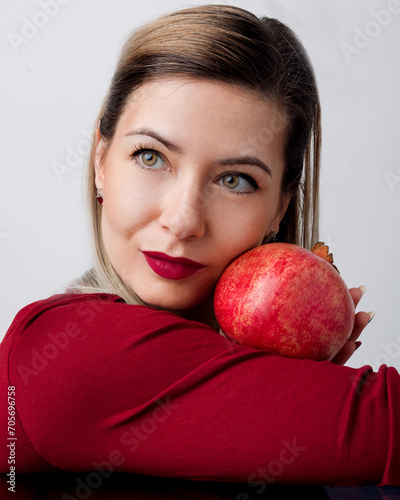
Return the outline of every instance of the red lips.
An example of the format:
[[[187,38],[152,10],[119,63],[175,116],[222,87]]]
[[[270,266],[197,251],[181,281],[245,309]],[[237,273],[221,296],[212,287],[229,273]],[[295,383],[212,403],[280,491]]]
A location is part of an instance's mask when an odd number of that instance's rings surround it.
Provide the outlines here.
[[[163,278],[177,280],[183,279],[192,275],[199,271],[204,265],[198,262],[186,258],[180,257],[176,258],[160,252],[143,251],[147,262],[150,267],[155,273]]]

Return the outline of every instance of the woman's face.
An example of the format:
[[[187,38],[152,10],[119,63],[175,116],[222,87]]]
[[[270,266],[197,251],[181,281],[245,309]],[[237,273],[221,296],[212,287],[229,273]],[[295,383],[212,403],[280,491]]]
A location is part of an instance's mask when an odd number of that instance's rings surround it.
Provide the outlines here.
[[[280,189],[284,165],[283,158],[284,116],[273,104],[230,85],[187,78],[173,78],[148,82],[133,94],[119,120],[114,138],[107,149],[98,135],[96,162],[96,186],[103,191],[102,228],[105,248],[112,264],[117,272],[146,303],[166,309],[183,310],[198,306],[212,297],[218,279],[229,263],[242,253],[261,244],[265,236],[277,231],[289,199],[281,196]]]

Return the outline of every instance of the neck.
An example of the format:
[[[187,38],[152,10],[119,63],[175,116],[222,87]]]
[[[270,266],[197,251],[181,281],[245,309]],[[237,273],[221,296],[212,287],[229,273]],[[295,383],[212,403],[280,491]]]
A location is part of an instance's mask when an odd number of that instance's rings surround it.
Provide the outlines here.
[[[143,303],[145,305],[161,311],[168,311],[178,315],[188,320],[193,321],[197,321],[205,324],[213,328],[217,331],[221,330],[216,319],[214,311],[214,298],[212,297],[205,302],[199,305],[189,309],[183,310],[167,309],[149,304]]]
[[[194,321],[198,321],[204,323],[218,331],[219,331],[219,326],[215,316],[214,310],[213,297],[203,304],[187,310],[178,312],[178,314],[186,319]]]

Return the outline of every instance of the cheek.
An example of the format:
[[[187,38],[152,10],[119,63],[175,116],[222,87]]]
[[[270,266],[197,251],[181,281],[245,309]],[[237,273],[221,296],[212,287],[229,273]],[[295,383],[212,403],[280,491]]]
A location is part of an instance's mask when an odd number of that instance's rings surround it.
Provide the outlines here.
[[[231,206],[222,204],[216,204],[214,208],[214,234],[217,235],[224,252],[230,259],[252,248],[261,244],[266,234],[270,232],[272,223],[275,217],[277,204],[274,196],[271,200],[261,197],[248,203],[249,200],[238,200],[240,203]]]
[[[109,233],[115,236],[118,235],[129,237],[155,217],[157,209],[155,190],[150,179],[143,179],[138,176],[134,176],[128,170],[128,175],[123,176],[111,175],[106,180],[104,184],[104,191],[103,218],[104,237]]]

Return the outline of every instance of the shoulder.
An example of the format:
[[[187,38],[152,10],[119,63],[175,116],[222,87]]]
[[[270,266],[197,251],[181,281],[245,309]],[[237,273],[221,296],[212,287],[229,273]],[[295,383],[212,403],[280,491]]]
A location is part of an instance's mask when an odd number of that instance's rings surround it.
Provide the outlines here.
[[[68,379],[70,385],[74,379],[78,385],[82,383],[83,372],[86,383],[90,385],[90,380],[95,385],[109,375],[110,371],[120,373],[123,366],[127,367],[138,366],[142,360],[157,359],[160,363],[164,357],[170,355],[175,358],[184,349],[186,354],[188,345],[199,352],[199,342],[205,344],[204,357],[208,356],[210,343],[223,348],[223,338],[214,330],[204,324],[186,320],[173,313],[156,310],[147,306],[127,304],[116,295],[100,294],[61,294],[28,305],[18,313],[0,348],[0,359],[4,358],[13,385],[21,384],[32,388],[43,379],[48,385],[50,380],[64,381]]]
[[[10,327],[11,330],[13,326],[25,324],[28,325],[42,316],[57,318],[66,314],[75,319],[81,318],[87,321],[91,319],[97,313],[104,313],[118,311],[118,313],[131,314],[154,315],[177,315],[163,311],[158,311],[149,306],[139,306],[126,304],[122,298],[114,294],[102,293],[81,294],[73,293],[65,293],[63,294],[56,294],[44,299],[33,302],[23,307],[16,315]]]
[[[42,343],[54,342],[63,339],[65,344],[68,338],[87,337],[108,342],[134,336],[158,332],[159,335],[174,331],[182,336],[184,331],[196,329],[216,333],[213,329],[204,324],[186,320],[174,313],[165,311],[160,311],[148,306],[127,304],[118,295],[103,293],[85,294],[67,293],[53,295],[47,298],[29,304],[20,310],[15,317],[3,340],[3,349],[7,343],[9,348],[23,342],[25,349],[29,343],[33,346]]]
[[[180,324],[188,327],[196,325],[208,329],[214,330],[202,323],[187,320],[175,313],[156,309],[150,306],[127,304],[122,298],[115,294],[101,293],[85,294],[67,293],[53,295],[47,298],[32,303],[24,307],[16,316],[13,323],[29,326],[34,322],[40,323],[44,320],[47,325],[60,323],[67,324],[76,324],[80,326],[90,325],[95,322],[99,327],[106,324],[115,328],[119,326],[138,328],[143,322],[163,326],[170,324]]]
[[[67,293],[65,294],[55,294],[47,298],[33,302],[25,306],[17,313],[6,334],[4,340],[8,339],[22,329],[26,328],[43,315],[49,316],[45,313],[55,313],[59,314],[66,310],[72,310],[79,314],[84,315],[85,308],[94,309],[104,302],[123,302],[121,298],[115,295],[101,293],[97,294],[83,294]]]

